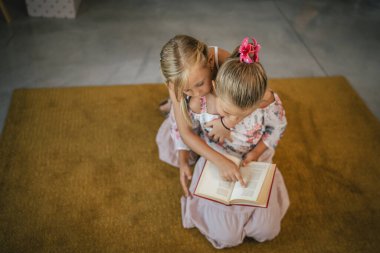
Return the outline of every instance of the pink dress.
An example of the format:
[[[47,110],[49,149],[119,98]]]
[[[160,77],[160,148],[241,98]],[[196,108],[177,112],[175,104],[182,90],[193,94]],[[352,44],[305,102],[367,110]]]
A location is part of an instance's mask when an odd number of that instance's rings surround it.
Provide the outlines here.
[[[158,146],[159,155],[159,159],[175,167],[179,167],[179,159],[178,150],[185,150],[190,151],[189,164],[194,165],[199,156],[195,152],[191,151],[189,147],[183,142],[176,124],[173,107],[172,107],[168,116],[161,125],[158,131],[156,138],[156,142]],[[196,125],[193,129],[194,133],[200,134],[199,129]]]
[[[280,231],[281,221],[285,214],[289,206],[289,199],[286,187],[282,175],[277,167],[274,179],[274,181],[268,208],[260,208],[234,205],[228,206],[201,198],[194,196],[191,198],[181,197],[182,219],[184,228],[191,228],[196,227],[212,244],[216,248],[222,248],[235,246],[241,243],[246,236],[251,237],[260,242],[273,239]],[[202,109],[200,114],[191,113],[194,123],[194,129],[199,128],[202,130],[202,136],[209,145],[216,150],[222,150],[238,157],[240,157],[255,146],[262,137],[264,142],[269,147],[262,155],[259,159],[259,161],[271,162],[274,154],[274,149],[278,142],[286,126],[286,120],[285,113],[278,95],[274,93],[275,101],[264,109],[258,109],[248,116],[231,131],[232,142],[227,142],[222,146],[213,142],[207,138],[205,133],[209,130],[204,127],[205,123],[218,117],[218,115],[207,114],[206,99],[202,97]],[[202,156],[197,162],[194,169],[193,178],[190,187],[190,192],[193,193],[205,162],[205,160]],[[161,132],[163,132],[164,123],[157,137],[157,141],[163,143]],[[172,144],[178,141],[182,142],[179,136],[172,135],[179,138],[172,139]],[[161,149],[161,153],[166,152]],[[167,153],[173,152],[166,150]],[[175,128],[171,129],[175,132]]]

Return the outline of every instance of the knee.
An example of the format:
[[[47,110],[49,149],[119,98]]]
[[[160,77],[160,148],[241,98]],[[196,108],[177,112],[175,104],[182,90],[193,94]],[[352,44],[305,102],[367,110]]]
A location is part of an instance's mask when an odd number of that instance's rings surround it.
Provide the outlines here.
[[[257,232],[254,236],[253,238],[259,242],[261,242],[268,241],[273,239],[279,234],[281,227],[280,223],[279,222],[277,223],[273,223],[261,224],[263,225],[259,227]]]
[[[247,237],[250,237],[254,239],[259,242],[262,242],[274,239],[279,233],[281,228],[281,220],[280,215],[272,212],[270,216],[267,213],[259,215],[248,222],[245,227],[245,233]]]
[[[241,233],[220,233],[213,236],[210,236],[209,240],[210,240],[215,248],[220,248],[218,249],[224,248],[237,246],[237,245],[241,244],[244,238],[243,238]]]

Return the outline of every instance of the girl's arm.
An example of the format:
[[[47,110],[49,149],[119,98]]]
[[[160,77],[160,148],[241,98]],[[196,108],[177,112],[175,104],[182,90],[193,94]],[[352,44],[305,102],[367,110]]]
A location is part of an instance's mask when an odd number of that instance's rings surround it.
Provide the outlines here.
[[[262,139],[261,139],[255,147],[244,156],[244,159],[242,163],[243,166],[247,165],[249,162],[253,161],[257,161],[258,159],[264,152],[268,147],[265,144]]]
[[[191,169],[189,165],[189,156],[190,152],[186,150],[178,150],[179,154],[180,177],[180,181],[185,195],[187,197],[191,196],[189,189],[188,190],[189,181],[191,181],[192,175]]]
[[[208,137],[213,139],[213,141],[218,142],[221,144],[225,142],[223,141],[226,139],[232,140],[230,136],[230,127],[224,124],[224,126],[221,121],[222,120],[221,118],[217,118],[217,119],[210,121],[205,124],[206,127],[212,128],[212,130],[208,133]]]
[[[209,160],[215,164],[221,171],[222,177],[230,181],[240,181],[241,185],[246,185],[245,184],[239,170],[238,166],[230,160],[225,157],[221,154],[214,150],[210,147],[197,135],[193,133],[191,129],[187,124],[180,110],[180,106],[178,101],[177,101],[173,90],[169,88],[169,94],[173,103],[173,108],[178,129],[184,142],[195,152],[202,156],[207,160]]]
[[[225,139],[230,139],[228,140],[232,141],[230,134],[231,134],[231,129],[235,127],[241,120],[237,121],[230,121],[225,118],[219,118],[217,119],[216,119],[206,123],[206,127],[211,127],[212,129],[208,134],[208,136],[214,140],[216,142],[223,143]]]
[[[268,91],[265,96],[260,108],[265,110],[264,116],[265,128],[264,134],[254,149],[247,153],[243,162],[243,166],[251,161],[257,161],[258,159],[264,152],[267,148],[275,149],[286,128],[287,122],[284,109],[281,101],[277,95],[275,96],[272,91]]]

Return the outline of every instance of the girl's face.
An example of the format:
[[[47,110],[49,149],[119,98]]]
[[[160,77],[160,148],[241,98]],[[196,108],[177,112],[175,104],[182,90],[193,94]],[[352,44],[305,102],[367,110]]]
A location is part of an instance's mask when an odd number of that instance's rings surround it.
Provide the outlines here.
[[[210,93],[212,88],[211,71],[207,64],[205,67],[203,64],[197,64],[195,65],[189,69],[189,80],[183,91],[187,96],[195,97],[199,97],[204,96]]]
[[[216,109],[218,113],[222,117],[224,117],[229,123],[234,125],[236,124],[252,113],[256,108],[256,107],[249,108],[247,109],[243,109],[233,104],[229,99],[225,99],[218,97],[216,99]]]

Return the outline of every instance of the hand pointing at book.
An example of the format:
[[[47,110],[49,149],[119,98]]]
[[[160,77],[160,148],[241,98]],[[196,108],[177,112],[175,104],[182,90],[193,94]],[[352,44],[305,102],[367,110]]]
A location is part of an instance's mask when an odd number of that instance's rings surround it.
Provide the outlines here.
[[[243,178],[240,172],[240,166],[236,166],[236,164],[226,158],[229,162],[230,163],[225,163],[221,165],[217,164],[221,176],[224,180],[229,181],[239,181],[242,186],[245,187],[246,185],[246,183]]]

